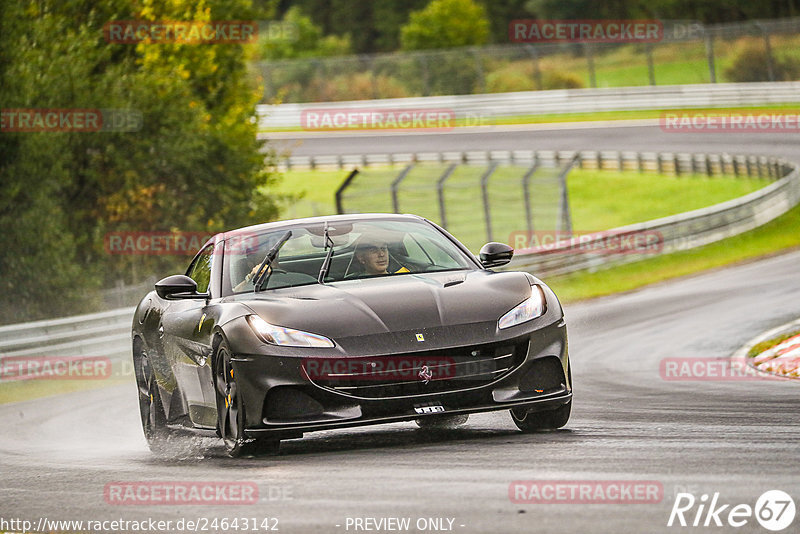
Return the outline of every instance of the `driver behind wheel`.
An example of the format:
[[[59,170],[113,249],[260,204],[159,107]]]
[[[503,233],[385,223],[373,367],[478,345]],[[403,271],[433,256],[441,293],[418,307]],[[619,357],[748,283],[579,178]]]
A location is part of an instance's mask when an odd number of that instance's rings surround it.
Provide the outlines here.
[[[387,241],[376,236],[364,236],[360,241],[356,248],[355,257],[357,264],[362,270],[362,274],[366,276],[370,276],[390,274],[389,268],[391,260]],[[395,270],[391,270],[391,274],[404,273],[411,272],[406,267],[401,266]]]

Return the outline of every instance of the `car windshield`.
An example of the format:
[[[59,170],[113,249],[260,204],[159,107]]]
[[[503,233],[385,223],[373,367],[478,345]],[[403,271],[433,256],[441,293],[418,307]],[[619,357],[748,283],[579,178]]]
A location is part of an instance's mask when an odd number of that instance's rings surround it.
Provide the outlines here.
[[[324,283],[427,272],[472,269],[477,267],[454,243],[434,227],[422,221],[371,220],[367,221],[337,221],[328,223],[328,244],[333,244],[333,253]],[[319,274],[327,253],[324,223],[288,226],[262,233],[248,235],[240,233],[226,239],[223,272],[223,294],[253,292],[258,269],[268,251],[291,230],[291,235],[281,247],[275,259],[266,267],[261,289],[266,290],[305,285],[318,283]]]

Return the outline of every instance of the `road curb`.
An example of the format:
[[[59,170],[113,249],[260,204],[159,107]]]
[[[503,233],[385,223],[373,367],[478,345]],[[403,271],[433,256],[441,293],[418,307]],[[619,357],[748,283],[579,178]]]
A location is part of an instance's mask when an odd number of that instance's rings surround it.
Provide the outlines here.
[[[747,355],[752,347],[759,343],[778,336],[787,331],[800,326],[800,318],[774,328],[760,334],[750,340],[738,349],[731,357],[731,361],[739,363],[740,365],[749,367],[759,373],[765,378],[784,381],[796,381],[797,379],[759,369],[750,363],[750,360]]]

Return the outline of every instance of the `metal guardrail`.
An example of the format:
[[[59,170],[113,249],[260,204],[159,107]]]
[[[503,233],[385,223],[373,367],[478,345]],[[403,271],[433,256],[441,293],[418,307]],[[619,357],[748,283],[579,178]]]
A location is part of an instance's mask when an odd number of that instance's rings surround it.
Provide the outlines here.
[[[453,112],[456,118],[474,122],[478,125],[491,124],[493,120],[511,116],[650,109],[714,108],[794,103],[800,102],[800,81],[785,82],[757,82],[586,89],[569,89],[488,94],[437,96],[358,101],[261,105],[256,106],[260,129],[267,130],[274,128],[303,128],[302,113],[308,110],[323,109],[328,113],[337,111],[370,110],[447,110]]]
[[[705,172],[710,175],[725,173],[776,178],[775,182],[760,190],[737,199],[686,213],[611,230],[616,235],[629,235],[649,231],[663,234],[663,252],[694,248],[753,229],[785,213],[800,202],[800,175],[797,165],[781,159],[753,156],[732,156],[728,155],[615,152],[540,152],[523,154],[506,151],[485,153],[484,157],[513,159],[537,157],[554,161],[576,159],[583,168],[638,170],[642,172],[672,172],[680,175],[691,172]],[[129,307],[106,312],[5,326],[0,327],[0,358],[20,356],[105,356],[114,361],[124,360],[130,356],[130,327],[134,310]],[[545,253],[524,252],[517,255],[508,268],[528,270],[540,276],[548,276],[583,269],[592,269],[641,259],[642,255],[622,254],[598,254],[582,252],[578,246],[565,246]]]
[[[91,314],[10,325],[0,327],[0,359],[8,357],[41,356],[64,356],[73,357],[104,356],[113,359],[119,359],[129,356],[131,351],[131,326],[134,309],[128,307],[119,309]]]

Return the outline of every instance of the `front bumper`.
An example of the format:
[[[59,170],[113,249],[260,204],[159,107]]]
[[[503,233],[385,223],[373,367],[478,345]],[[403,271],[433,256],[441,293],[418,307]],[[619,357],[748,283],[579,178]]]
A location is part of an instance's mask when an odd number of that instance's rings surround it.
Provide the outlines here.
[[[364,388],[340,388],[341,383],[330,383],[308,375],[308,358],[287,355],[235,354],[232,362],[245,409],[246,434],[250,437],[280,439],[294,438],[311,431],[411,420],[431,414],[465,414],[519,408],[534,410],[551,410],[571,401],[572,393],[565,322],[561,319],[546,326],[527,326],[528,330],[503,340],[480,345],[480,347],[514,347],[514,360],[507,370],[495,370],[496,378],[444,380],[430,387],[436,391],[426,392],[427,385],[415,378],[409,388],[398,389],[394,386],[386,386],[386,396],[381,395],[381,385]]]

